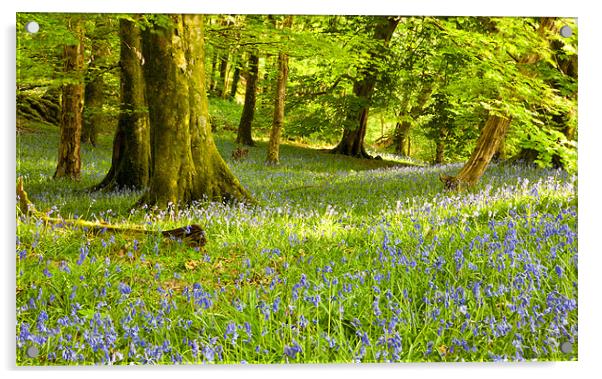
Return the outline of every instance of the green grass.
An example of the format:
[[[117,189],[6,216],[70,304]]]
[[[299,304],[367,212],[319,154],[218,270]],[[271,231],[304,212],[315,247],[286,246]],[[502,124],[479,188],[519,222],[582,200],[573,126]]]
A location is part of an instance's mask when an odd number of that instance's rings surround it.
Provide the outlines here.
[[[262,137],[243,162],[232,162],[229,155],[235,147],[232,132],[217,129],[216,144],[234,172],[259,202],[254,206],[201,203],[187,209],[149,212],[131,208],[141,193],[130,192],[89,194],[83,190],[100,181],[110,165],[111,135],[102,135],[98,149],[83,148],[83,176],[79,183],[51,179],[56,162],[57,128],[38,124],[19,136],[17,176],[24,176],[26,189],[39,210],[117,223],[142,224],[157,230],[194,223],[203,225],[209,243],[201,250],[152,236],[138,240],[122,235],[90,235],[81,230],[46,226],[31,220],[19,220],[17,235],[17,365],[229,362],[233,363],[433,361],[546,360],[577,360],[577,273],[576,178],[562,171],[503,165],[492,166],[475,189],[458,193],[443,192],[437,175],[458,171],[459,165],[419,167],[386,155],[383,161],[356,159],[334,155],[301,144],[283,144],[279,167],[265,166],[265,142]],[[40,346],[40,357],[28,359],[24,350],[31,345]],[[567,340],[574,344],[572,354],[561,353],[558,346]],[[222,119],[233,119],[235,114],[226,110]]]

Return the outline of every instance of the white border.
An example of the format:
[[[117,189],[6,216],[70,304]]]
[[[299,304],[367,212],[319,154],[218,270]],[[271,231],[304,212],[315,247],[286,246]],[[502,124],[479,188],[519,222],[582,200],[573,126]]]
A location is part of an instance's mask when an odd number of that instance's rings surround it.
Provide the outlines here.
[[[600,318],[601,260],[602,250],[595,236],[600,235],[600,164],[601,125],[599,111],[601,106],[600,93],[602,86],[600,79],[600,28],[601,14],[595,11],[596,0],[548,1],[505,0],[496,2],[480,1],[408,0],[298,0],[294,2],[259,0],[184,1],[132,0],[53,0],[2,0],[2,52],[0,62],[3,87],[0,93],[1,169],[0,178],[7,178],[3,182],[2,221],[2,249],[4,276],[1,280],[5,302],[4,311],[0,313],[2,337],[0,344],[1,368],[5,377],[70,377],[103,378],[109,375],[126,376],[131,374],[161,378],[172,372],[179,376],[210,377],[264,377],[353,376],[363,377],[371,374],[401,377],[513,378],[527,376],[577,378],[600,370]],[[361,14],[544,16],[579,17],[579,185],[579,362],[569,362],[526,364],[468,364],[449,365],[443,364],[367,365],[360,366],[346,365],[271,366],[255,366],[247,368],[238,366],[172,368],[168,367],[146,368],[94,369],[15,369],[14,362],[15,315],[14,310],[15,257],[14,249],[15,117],[15,12],[93,12],[218,13]]]

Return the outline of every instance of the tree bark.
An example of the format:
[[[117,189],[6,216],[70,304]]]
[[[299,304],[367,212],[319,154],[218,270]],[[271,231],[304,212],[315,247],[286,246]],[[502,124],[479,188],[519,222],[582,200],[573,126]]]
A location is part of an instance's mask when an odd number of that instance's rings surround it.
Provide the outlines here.
[[[237,143],[249,146],[254,146],[255,144],[252,138],[252,125],[255,109],[257,85],[259,68],[258,61],[259,63],[259,58],[256,52],[250,53],[248,73],[246,80],[246,84],[245,99],[236,141]]]
[[[99,127],[101,127],[105,119],[102,108],[105,102],[105,84],[103,74],[104,67],[106,59],[110,54],[110,48],[107,40],[106,33],[113,32],[106,25],[104,20],[98,19],[96,22],[94,35],[90,36],[91,42],[91,54],[87,69],[84,102],[84,106],[83,121],[81,139],[81,143],[89,143],[93,146],[96,146]]]
[[[114,190],[124,188],[139,190],[148,187],[150,172],[150,130],[147,106],[145,96],[145,87],[143,73],[143,60],[141,44],[141,32],[136,22],[121,18],[119,28],[121,42],[120,47],[120,64],[121,74],[120,85],[121,89],[120,100],[120,112],[118,124],[113,143],[113,150],[111,167],[105,178],[94,189]]]
[[[219,97],[225,99],[227,92],[227,84],[228,62],[228,57],[229,55],[227,50],[223,50],[220,57],[219,74],[220,74],[218,86],[216,92]]]
[[[483,174],[502,140],[504,139],[512,118],[508,116],[501,116],[490,114],[480,135],[477,141],[476,146],[467,162],[463,167],[454,180],[466,184],[470,186],[476,184]]]
[[[286,90],[286,86],[288,75],[288,55],[281,51],[278,56],[278,74],[275,95],[275,100],[273,122],[270,134],[267,153],[266,164],[279,164],[279,149],[282,130],[284,123],[284,114]],[[292,21],[292,16],[286,16],[283,26],[285,28],[290,28]]]
[[[354,83],[353,92],[356,99],[350,107],[343,123],[343,135],[338,145],[332,149],[332,153],[352,156],[360,158],[372,158],[365,150],[364,143],[367,127],[369,109],[371,98],[376,82],[378,73],[376,66],[372,63],[360,71],[360,77]],[[386,46],[391,38],[399,22],[399,18],[389,17],[377,23],[374,33],[374,39],[383,42]],[[371,60],[377,59],[379,51],[370,51]]]
[[[73,179],[79,179],[81,172],[80,141],[81,137],[83,102],[84,88],[83,81],[84,57],[83,32],[81,20],[74,17],[68,20],[69,24],[69,28],[74,35],[78,42],[73,45],[65,45],[63,49],[64,67],[64,71],[70,81],[68,84],[64,84],[62,90],[62,103],[60,125],[60,136],[58,162],[53,178],[67,177]]]
[[[203,15],[170,15],[170,24],[163,23],[155,24],[143,31],[143,50],[146,61],[144,68],[144,74],[147,85],[147,97],[151,130],[151,175],[148,189],[139,202],[162,207],[170,205],[187,205],[199,200],[251,200],[251,196],[240,184],[220,155],[214,143],[208,118],[208,106],[205,81],[204,58]]]

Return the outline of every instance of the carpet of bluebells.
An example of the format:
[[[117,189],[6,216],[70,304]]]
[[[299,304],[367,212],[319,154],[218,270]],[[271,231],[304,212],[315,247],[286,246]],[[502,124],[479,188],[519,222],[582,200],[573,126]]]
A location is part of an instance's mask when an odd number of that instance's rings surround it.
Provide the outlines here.
[[[110,136],[105,136],[98,149],[83,148],[83,177],[79,183],[51,179],[57,142],[56,131],[42,126],[38,131],[19,135],[18,175],[24,176],[26,188],[38,209],[54,215],[137,225],[159,230],[195,223],[203,225],[209,243],[201,249],[153,235],[137,237],[108,233],[90,234],[81,229],[42,225],[40,221],[19,219],[16,244],[16,340],[18,365],[146,364],[350,362],[577,360],[577,177],[563,171],[538,169],[519,165],[492,165],[476,188],[461,192],[444,192],[437,175],[456,172],[461,166],[394,166],[384,161],[361,161],[290,145],[282,146],[280,167],[264,166],[265,144],[260,142],[243,162],[227,161],[241,181],[258,200],[258,205],[200,203],[184,210],[130,209],[141,193],[129,191],[89,194],[80,190],[101,180],[110,162]],[[216,140],[224,157],[235,147],[229,136]],[[38,357],[29,357],[25,350],[33,345],[39,349]],[[571,342],[572,352],[561,352],[560,344]]]

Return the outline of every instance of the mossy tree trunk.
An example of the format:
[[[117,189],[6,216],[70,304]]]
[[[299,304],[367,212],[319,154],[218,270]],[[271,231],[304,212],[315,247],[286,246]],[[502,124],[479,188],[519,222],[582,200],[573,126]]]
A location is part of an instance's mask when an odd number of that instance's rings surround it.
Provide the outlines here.
[[[278,56],[278,73],[274,101],[275,99],[274,108],[273,123],[271,129],[267,152],[266,164],[279,164],[279,149],[282,130],[284,123],[284,115],[286,91],[286,86],[288,78],[288,55],[281,51]],[[283,23],[283,28],[290,28],[292,24],[292,16],[287,16]]]
[[[60,121],[60,135],[58,159],[57,167],[53,177],[57,178],[66,177],[74,179],[79,179],[81,171],[80,142],[81,136],[84,87],[84,53],[82,21],[75,16],[68,19],[69,28],[76,39],[75,44],[65,45],[63,49],[64,71],[69,82],[62,87],[62,103]]]
[[[364,141],[367,129],[368,116],[371,99],[377,79],[378,71],[374,63],[370,63],[369,65],[360,70],[359,78],[354,83],[353,90],[355,101],[350,106],[343,124],[343,135],[338,145],[332,149],[332,153],[352,156],[360,158],[371,158],[364,148]],[[378,20],[375,26],[374,33],[374,39],[381,42],[386,46],[390,40],[399,22],[399,18],[395,17],[387,17]],[[381,56],[381,51],[370,51],[371,61],[377,59]]]
[[[135,20],[120,19],[119,29],[121,42],[120,47],[121,90],[120,99],[120,115],[113,143],[113,150],[111,167],[105,179],[93,189],[113,190],[122,188],[143,189],[148,186],[150,174],[150,130],[147,106],[145,96],[145,88],[142,64],[141,32]]]
[[[259,72],[259,58],[257,52],[252,52],[249,57],[249,64],[246,79],[246,87],[244,105],[238,129],[236,142],[243,145],[252,146],[255,144],[252,138],[252,126],[255,110],[257,85]]]
[[[105,88],[104,73],[106,69],[106,62],[107,58],[110,54],[110,47],[106,35],[113,31],[108,26],[105,20],[98,18],[96,22],[94,33],[90,36],[91,42],[91,53],[87,67],[84,103],[83,123],[82,127],[81,142],[90,144],[95,147],[99,129],[103,124],[105,119],[102,108],[105,102]]]
[[[169,23],[154,24],[143,32],[143,50],[146,61],[144,66],[151,130],[151,175],[148,189],[139,202],[164,207],[170,204],[179,205],[189,204],[196,200],[244,200],[251,199],[250,195],[240,184],[219,154],[212,137],[210,125],[208,121],[208,106],[205,81],[204,56],[203,15],[169,15]]]

